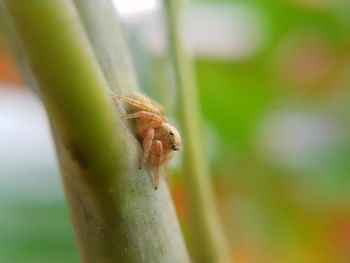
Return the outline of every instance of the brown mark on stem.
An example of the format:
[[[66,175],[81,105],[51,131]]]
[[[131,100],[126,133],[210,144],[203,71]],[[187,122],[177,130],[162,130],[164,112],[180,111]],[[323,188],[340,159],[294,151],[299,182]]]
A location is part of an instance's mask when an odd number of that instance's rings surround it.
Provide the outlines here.
[[[86,169],[88,168],[88,164],[89,164],[87,156],[84,153],[84,152],[79,145],[71,141],[68,141],[65,143],[66,147],[66,148],[70,154],[73,160],[76,161],[80,168],[85,170]]]

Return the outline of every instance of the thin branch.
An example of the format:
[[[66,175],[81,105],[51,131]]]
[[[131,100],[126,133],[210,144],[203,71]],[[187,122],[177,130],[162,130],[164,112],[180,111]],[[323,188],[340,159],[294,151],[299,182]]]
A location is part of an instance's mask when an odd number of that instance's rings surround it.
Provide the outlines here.
[[[180,7],[180,0],[164,0],[167,22],[169,49],[174,68],[178,95],[178,111],[183,133],[186,143],[184,158],[184,173],[186,176],[186,184],[191,207],[191,214],[193,219],[191,227],[196,243],[193,253],[198,262],[230,262],[228,249],[218,215],[209,176],[209,171],[203,145],[202,134],[201,121],[196,91],[195,77],[190,59],[185,52],[180,39],[178,20],[178,11]]]

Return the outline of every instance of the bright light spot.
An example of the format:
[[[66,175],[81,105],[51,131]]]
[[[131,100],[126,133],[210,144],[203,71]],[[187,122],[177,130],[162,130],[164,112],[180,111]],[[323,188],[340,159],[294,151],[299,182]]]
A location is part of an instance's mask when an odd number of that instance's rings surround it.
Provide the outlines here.
[[[160,7],[160,3],[159,0],[113,0],[114,5],[120,15],[125,17],[129,16],[140,15],[147,13],[150,13],[156,10]]]
[[[267,37],[265,16],[260,9],[256,9],[249,5],[233,4],[222,4],[194,3],[190,5],[185,5],[180,16],[181,36],[185,46],[194,56],[226,60],[244,60],[256,54],[264,44]],[[154,53],[159,55],[164,53],[167,47],[165,34],[166,30],[162,21],[163,17],[159,14],[147,19],[139,19],[139,25],[142,30],[142,36],[146,46]]]
[[[189,6],[184,12],[182,23],[182,28],[184,43],[195,55],[200,56],[211,57],[223,59],[245,59],[255,54],[263,44],[266,34],[263,16],[260,11],[248,5],[234,4],[212,4],[207,3]]]

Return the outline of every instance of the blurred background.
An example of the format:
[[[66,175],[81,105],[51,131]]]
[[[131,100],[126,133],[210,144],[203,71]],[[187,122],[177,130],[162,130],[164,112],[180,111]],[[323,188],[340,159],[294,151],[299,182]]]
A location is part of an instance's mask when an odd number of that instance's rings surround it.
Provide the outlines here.
[[[350,1],[344,0],[234,1],[198,1],[185,2],[181,21],[183,41],[193,57],[203,118],[203,131],[218,205],[233,257],[237,263],[273,263],[287,262],[350,263],[350,82]],[[11,53],[11,46],[2,32],[0,40],[0,262],[20,263],[63,262],[79,262],[45,113],[39,100],[26,85]],[[168,112],[173,112],[175,106],[171,98],[174,91],[169,81],[172,77],[166,51],[165,29],[160,0],[115,0],[115,6],[123,22],[143,91],[166,105]],[[172,176],[169,181],[185,236],[191,236],[187,225],[189,210],[178,158],[172,162]]]

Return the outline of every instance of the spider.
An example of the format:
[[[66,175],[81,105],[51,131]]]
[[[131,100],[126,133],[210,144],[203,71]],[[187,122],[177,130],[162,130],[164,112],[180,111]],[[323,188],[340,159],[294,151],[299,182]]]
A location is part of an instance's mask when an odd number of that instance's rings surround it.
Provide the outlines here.
[[[181,137],[177,129],[170,124],[164,116],[164,108],[158,103],[153,101],[144,95],[140,94],[133,94],[128,97],[115,96],[114,94],[112,97],[128,105],[127,111],[128,115],[125,116],[124,119],[136,119],[136,123],[137,135],[142,146],[143,154],[140,163],[140,168],[142,168],[150,157],[152,157],[153,163],[153,177],[152,179],[154,187],[157,191],[159,183],[159,167],[162,165],[167,163],[172,157],[172,152],[180,150],[181,144]]]

